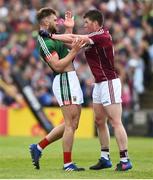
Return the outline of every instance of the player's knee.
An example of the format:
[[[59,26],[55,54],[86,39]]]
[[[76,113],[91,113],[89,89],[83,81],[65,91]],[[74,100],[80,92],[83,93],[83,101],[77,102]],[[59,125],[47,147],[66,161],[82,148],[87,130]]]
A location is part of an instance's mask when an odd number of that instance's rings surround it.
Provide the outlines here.
[[[79,122],[78,118],[74,120],[73,123],[73,127],[74,131],[78,129],[78,126]]]
[[[95,120],[95,124],[97,127],[100,126],[105,126],[105,120],[104,122],[101,118],[97,118],[96,116]]]
[[[122,123],[120,119],[111,119],[110,122],[113,128],[117,128],[123,125],[122,124]]]
[[[73,122],[72,120],[73,124],[73,127],[74,131],[77,130],[79,122],[80,116],[77,114],[76,113],[73,117]]]
[[[78,129],[78,123],[74,123],[73,127],[74,131]]]
[[[65,131],[68,132],[74,132],[74,130],[73,125],[66,125],[65,127]]]

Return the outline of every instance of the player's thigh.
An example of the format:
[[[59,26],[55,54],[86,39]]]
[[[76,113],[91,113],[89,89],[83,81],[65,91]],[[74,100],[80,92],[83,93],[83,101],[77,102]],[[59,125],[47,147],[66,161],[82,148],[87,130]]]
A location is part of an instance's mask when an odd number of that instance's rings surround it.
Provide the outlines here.
[[[61,106],[61,108],[64,118],[66,126],[67,125],[74,126],[76,125],[77,127],[80,117],[81,111],[81,107],[80,105],[72,104],[70,105],[65,105]]]
[[[96,123],[105,122],[106,120],[106,113],[103,105],[102,104],[94,103],[93,104],[93,108],[94,112],[95,120]]]
[[[109,120],[115,123],[116,122],[118,122],[118,124],[121,120],[122,111],[122,107],[121,103],[115,103],[117,104],[112,104],[104,107],[106,113]]]

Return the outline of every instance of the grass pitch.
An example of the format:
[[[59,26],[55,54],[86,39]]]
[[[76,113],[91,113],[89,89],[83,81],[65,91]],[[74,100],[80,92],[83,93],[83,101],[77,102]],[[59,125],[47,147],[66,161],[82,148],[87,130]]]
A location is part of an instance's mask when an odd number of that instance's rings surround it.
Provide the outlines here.
[[[89,170],[89,166],[95,164],[99,158],[100,152],[100,147],[98,139],[76,139],[74,144],[73,153],[73,159],[78,165],[86,168],[86,171],[82,172],[65,172],[62,170],[63,162],[62,153],[62,149],[61,140],[49,146],[43,151],[43,155],[40,162],[41,168],[40,170],[36,170],[33,168],[28,147],[32,143],[38,142],[41,138],[15,137],[0,137],[0,178],[3,179],[40,179],[78,179],[135,179],[153,179],[153,139],[149,138],[129,138],[129,154],[133,164],[133,169],[129,171],[125,172],[116,172],[114,171],[116,163],[119,161],[119,156],[117,146],[114,138],[111,138],[111,159],[113,163],[113,168],[96,171]]]

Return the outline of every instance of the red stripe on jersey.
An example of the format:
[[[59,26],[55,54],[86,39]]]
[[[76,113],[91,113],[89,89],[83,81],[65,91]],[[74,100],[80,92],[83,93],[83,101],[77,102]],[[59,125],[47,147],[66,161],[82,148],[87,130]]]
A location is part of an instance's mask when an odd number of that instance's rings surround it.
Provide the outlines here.
[[[52,54],[53,57],[54,55],[58,53],[55,51],[54,50],[51,54]]]
[[[115,99],[114,92],[113,84],[112,80],[109,80],[108,83],[109,92],[110,96],[111,104],[114,104],[115,103]]]
[[[7,108],[2,107],[1,109],[0,107],[0,135],[7,135],[8,131],[7,133],[8,119],[8,112]]]
[[[52,56],[51,54],[47,56],[46,55],[45,60],[48,62]]]
[[[55,51],[53,51],[53,52],[45,57],[45,59],[47,62],[50,61],[51,57],[55,55],[56,54],[58,53]]]

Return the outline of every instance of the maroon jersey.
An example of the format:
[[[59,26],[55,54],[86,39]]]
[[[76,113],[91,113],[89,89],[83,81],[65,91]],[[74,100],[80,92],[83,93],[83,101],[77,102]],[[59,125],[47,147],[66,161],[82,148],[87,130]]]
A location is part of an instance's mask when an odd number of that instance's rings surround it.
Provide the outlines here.
[[[114,67],[114,55],[112,42],[112,38],[108,30],[102,29],[101,29],[97,32],[92,33],[88,36],[91,40],[92,42],[93,43],[86,47],[85,51],[85,55],[91,70],[95,78],[95,82],[97,83],[102,81],[111,80],[117,78],[118,78],[117,72],[116,71]]]

